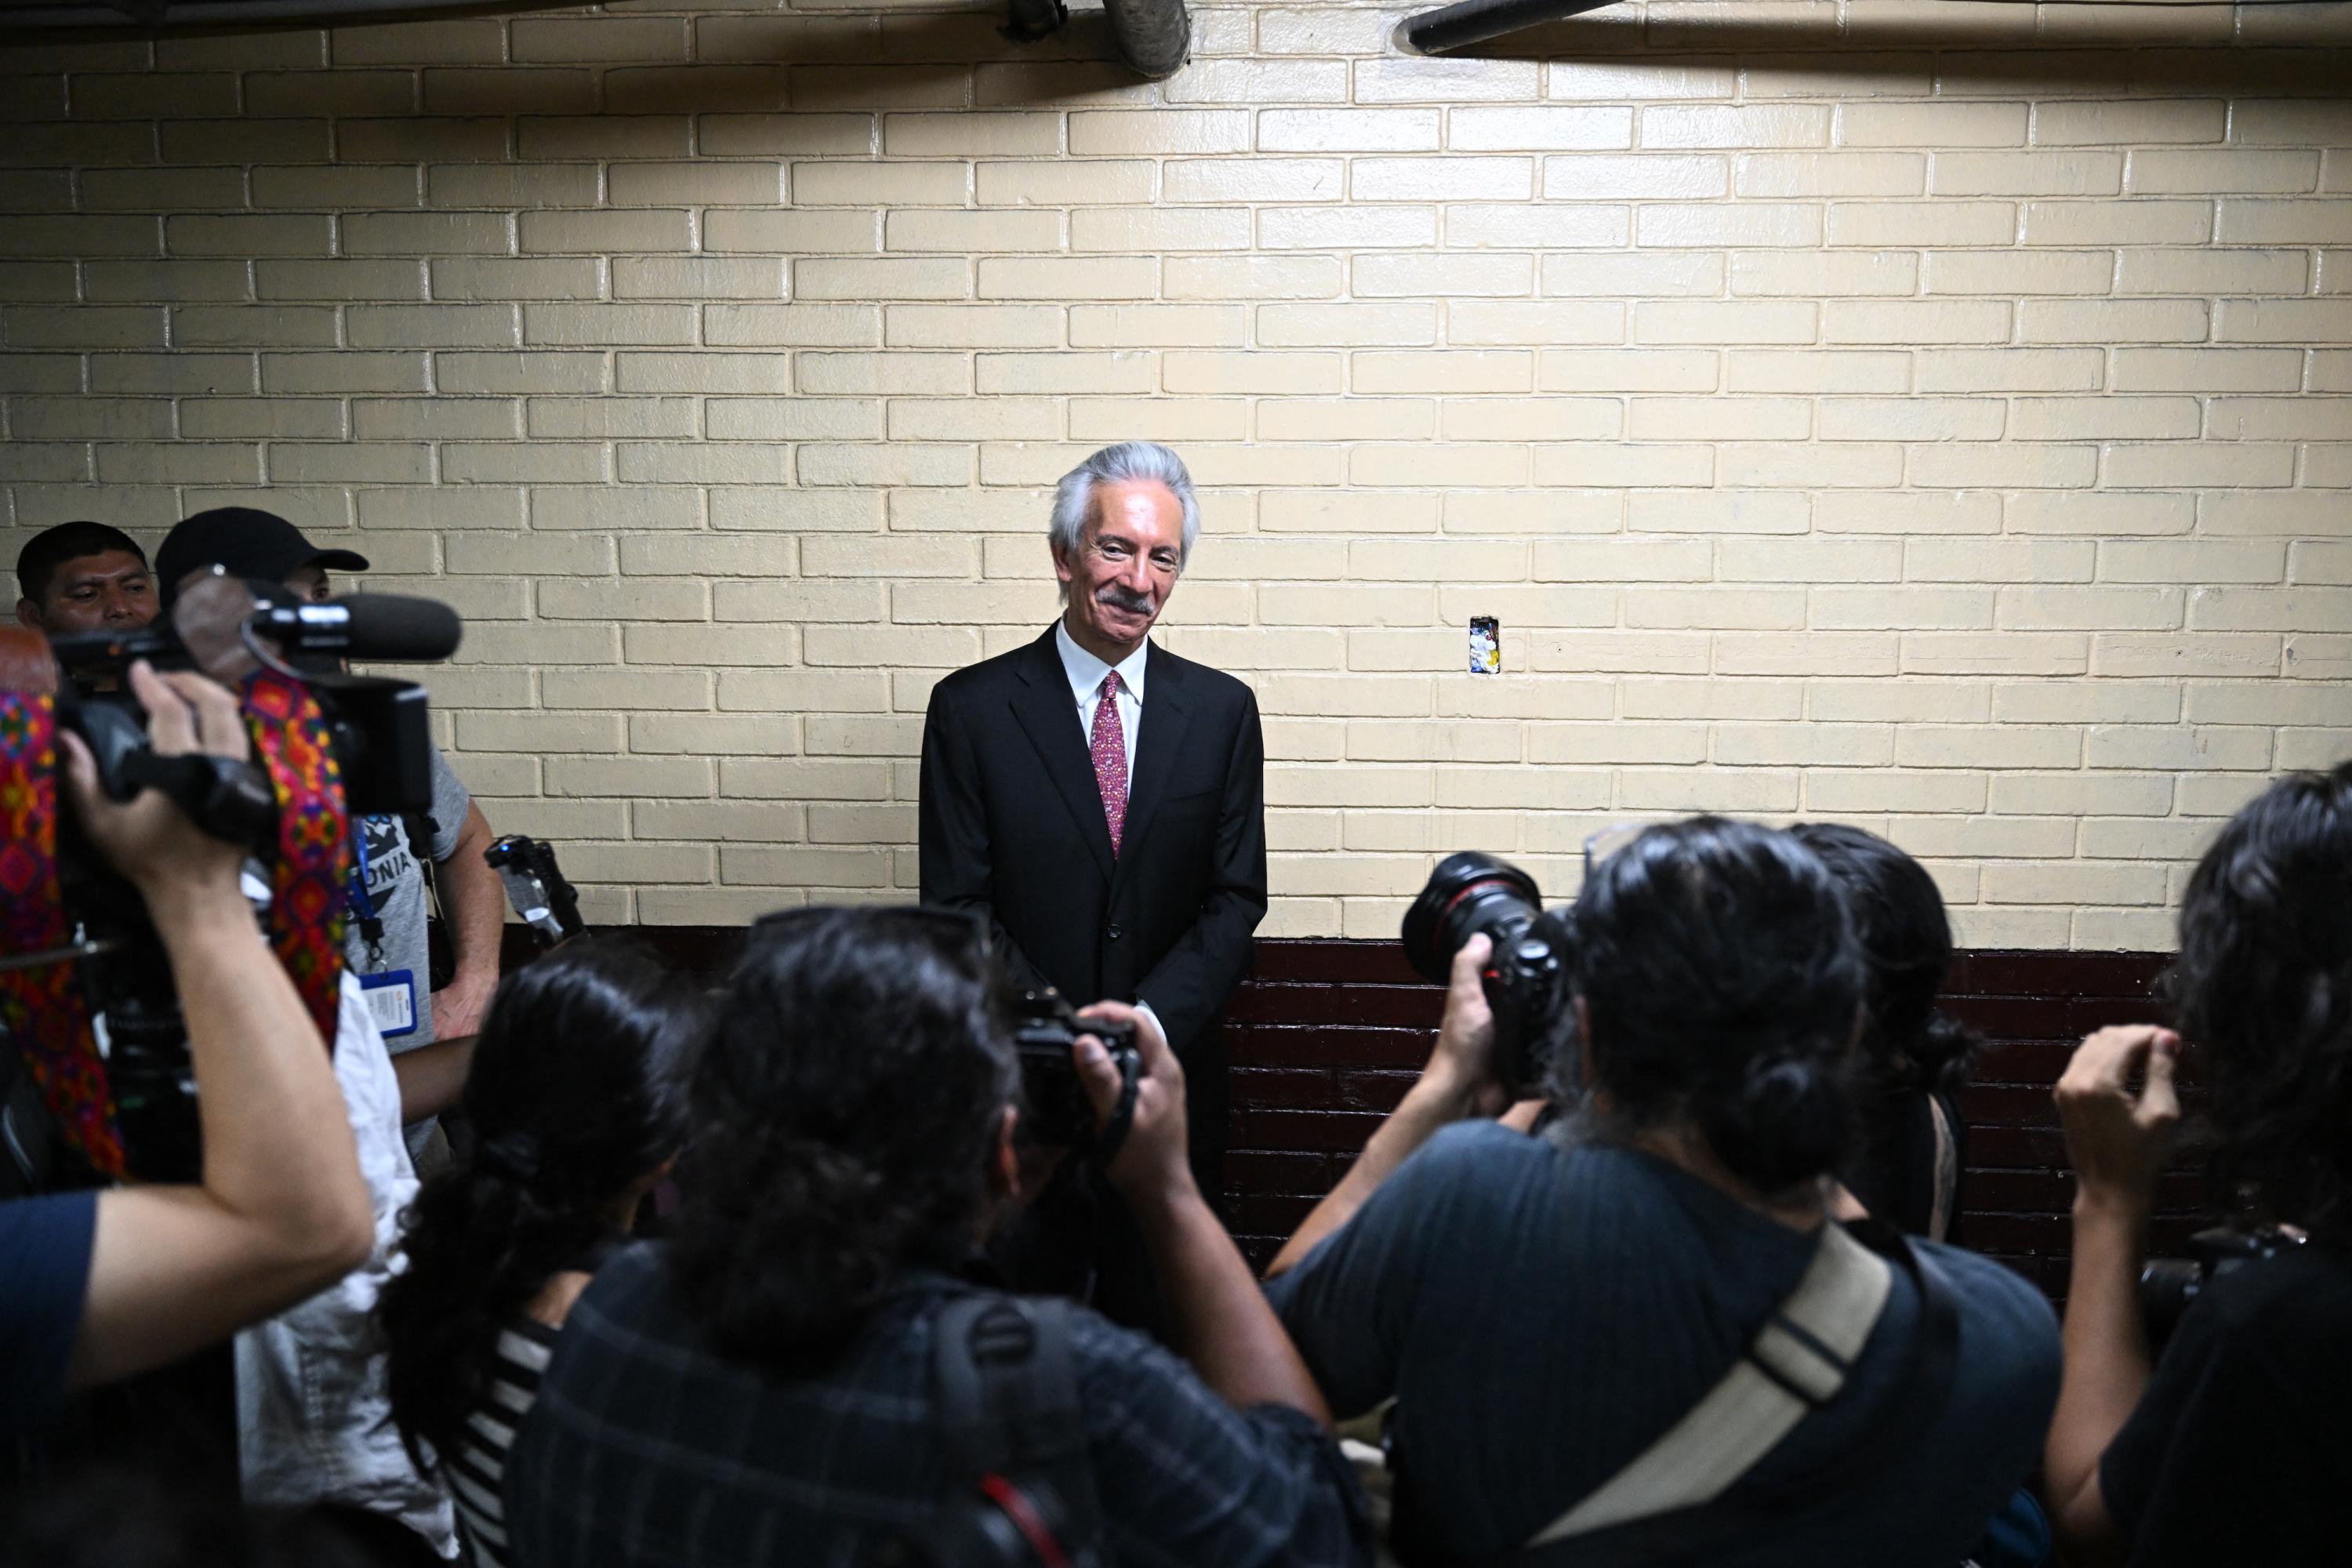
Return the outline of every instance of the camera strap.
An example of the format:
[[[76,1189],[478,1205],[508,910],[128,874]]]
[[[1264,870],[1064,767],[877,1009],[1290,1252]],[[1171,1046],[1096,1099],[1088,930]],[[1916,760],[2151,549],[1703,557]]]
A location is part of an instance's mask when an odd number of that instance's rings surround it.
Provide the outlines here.
[[[1112,1058],[1121,1070],[1122,1081],[1119,1096],[1087,1152],[1094,1169],[1106,1172],[1131,1131],[1139,1092],[1141,1069],[1139,1057],[1132,1052],[1113,1052]]]
[[[242,706],[257,758],[269,778],[278,808],[267,927],[269,942],[325,1040],[334,1040],[341,992],[346,821],[338,772],[322,714],[311,695],[298,683],[264,669],[245,682]],[[58,857],[58,715],[54,667],[9,659],[0,691],[0,958],[44,954],[72,946],[75,938],[62,896]],[[0,1012],[65,1139],[103,1175],[119,1179],[129,1172],[94,1020],[77,964],[63,961],[0,967]]]
[[[57,856],[57,719],[53,687],[35,688],[21,670],[12,672],[23,685],[0,691],[0,949],[12,955],[45,952],[65,947],[73,940],[59,887]],[[118,1177],[124,1173],[112,1104],[77,966],[68,961],[0,970],[0,1012],[65,1139],[103,1173]]]
[[[272,898],[268,920],[271,943],[331,1051],[340,1005],[345,919],[342,894],[350,850],[349,822],[329,731],[316,699],[301,684],[265,668],[249,677],[245,689],[245,712],[257,752],[269,775],[278,800],[278,833],[272,866]]]

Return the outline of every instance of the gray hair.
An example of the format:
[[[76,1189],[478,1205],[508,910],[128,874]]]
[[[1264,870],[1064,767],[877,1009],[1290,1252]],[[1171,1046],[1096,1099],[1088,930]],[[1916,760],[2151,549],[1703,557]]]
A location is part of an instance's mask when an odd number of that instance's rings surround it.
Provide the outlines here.
[[[1187,561],[1199,531],[1199,510],[1192,479],[1181,458],[1167,446],[1147,441],[1128,441],[1097,450],[1057,482],[1048,536],[1057,556],[1066,559],[1076,555],[1092,507],[1095,489],[1102,483],[1149,481],[1164,485],[1179,502],[1182,519],[1180,568]]]

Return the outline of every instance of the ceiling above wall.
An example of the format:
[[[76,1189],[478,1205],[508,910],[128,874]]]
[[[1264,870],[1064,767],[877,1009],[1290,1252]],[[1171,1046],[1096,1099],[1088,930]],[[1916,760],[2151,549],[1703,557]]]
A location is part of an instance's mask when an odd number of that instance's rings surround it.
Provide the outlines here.
[[[471,14],[548,9],[543,0],[0,0],[0,35],[99,29],[155,33],[222,26],[318,26],[454,12]],[[1182,66],[1189,51],[1192,32],[1185,0],[1103,0],[1111,40],[1123,63],[1147,79],[1165,79]],[[1064,0],[1010,0],[1006,36],[1028,41],[1058,31],[1068,17]]]

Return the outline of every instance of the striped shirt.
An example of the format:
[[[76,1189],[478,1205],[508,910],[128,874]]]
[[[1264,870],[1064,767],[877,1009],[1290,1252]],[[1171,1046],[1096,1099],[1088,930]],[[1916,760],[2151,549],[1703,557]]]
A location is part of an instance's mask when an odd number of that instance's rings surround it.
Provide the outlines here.
[[[510,1320],[499,1333],[488,1375],[487,1397],[468,1419],[466,1436],[442,1469],[454,1495],[457,1515],[476,1568],[507,1568],[508,1544],[503,1491],[506,1459],[523,1418],[538,1397],[541,1378],[551,1358],[559,1331],[535,1321],[520,1317]]]

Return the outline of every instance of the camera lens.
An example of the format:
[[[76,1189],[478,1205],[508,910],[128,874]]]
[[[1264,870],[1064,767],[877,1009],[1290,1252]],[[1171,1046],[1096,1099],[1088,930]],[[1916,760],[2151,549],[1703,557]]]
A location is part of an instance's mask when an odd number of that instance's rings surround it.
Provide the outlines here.
[[[1454,957],[1472,934],[1485,931],[1501,953],[1540,913],[1540,896],[1536,882],[1522,870],[1496,858],[1471,850],[1453,855],[1441,861],[1404,917],[1401,937],[1408,961],[1423,977],[1442,984],[1448,979]]]

